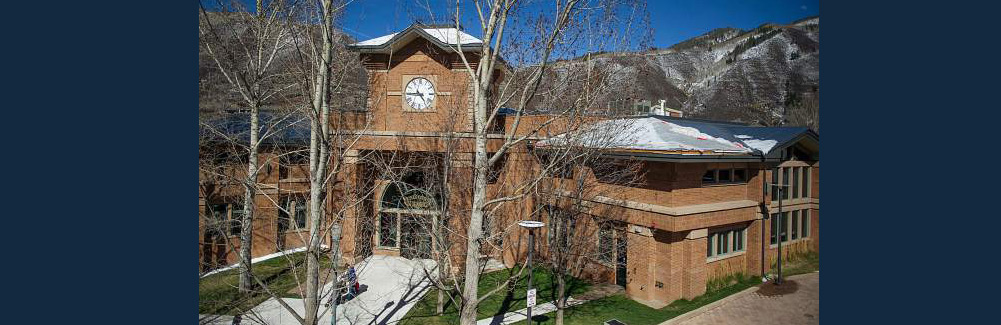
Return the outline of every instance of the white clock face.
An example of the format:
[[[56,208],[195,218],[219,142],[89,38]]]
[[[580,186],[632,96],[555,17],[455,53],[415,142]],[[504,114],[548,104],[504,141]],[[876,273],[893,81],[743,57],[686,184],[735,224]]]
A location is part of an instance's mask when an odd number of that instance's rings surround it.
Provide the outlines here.
[[[404,94],[408,105],[414,109],[421,110],[429,109],[435,96],[435,92],[434,87],[430,81],[424,78],[419,77],[413,79],[406,85]]]

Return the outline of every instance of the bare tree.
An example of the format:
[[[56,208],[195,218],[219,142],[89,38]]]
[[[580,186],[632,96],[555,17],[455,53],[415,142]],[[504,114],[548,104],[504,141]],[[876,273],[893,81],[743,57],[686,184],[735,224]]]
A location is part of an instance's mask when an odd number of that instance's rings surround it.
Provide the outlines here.
[[[200,32],[203,50],[226,81],[248,108],[250,133],[246,139],[230,137],[233,143],[240,143],[249,153],[249,171],[241,182],[245,192],[243,234],[247,234],[241,245],[241,277],[240,291],[249,294],[264,294],[276,299],[283,308],[302,324],[317,324],[322,296],[336,297],[340,289],[336,284],[329,292],[321,292],[321,276],[336,281],[338,264],[342,257],[338,248],[341,222],[368,194],[353,190],[346,172],[360,160],[364,160],[353,147],[368,126],[365,112],[357,110],[358,94],[365,91],[353,88],[361,65],[342,47],[348,38],[334,29],[334,19],[350,1],[285,1],[257,2],[256,12],[252,14],[242,10],[230,13],[213,13],[201,8]],[[269,135],[284,135],[285,130],[262,128],[273,132],[261,134],[261,109],[270,104],[270,116],[280,116],[276,124],[293,125],[308,121],[308,147],[298,142],[272,145],[266,159],[277,159],[285,166],[287,157],[308,153],[308,189],[300,192],[308,196],[308,233],[299,240],[306,248],[304,266],[286,256],[296,281],[302,281],[298,289],[305,305],[305,313],[300,314],[282,298],[282,292],[273,292],[262,279],[250,272],[251,218],[255,210],[254,199],[260,196],[287,216],[303,211],[281,200],[288,190],[258,182],[259,162],[257,155]],[[328,276],[321,274],[320,257],[329,251],[333,265]],[[345,199],[334,202],[327,199],[332,189]],[[228,136],[209,123],[202,124],[224,138]],[[326,239],[331,240],[330,250],[323,250],[321,244]],[[251,283],[255,283],[261,291],[251,293]],[[239,323],[242,313],[233,320]],[[265,166],[274,162],[265,160]]]
[[[249,294],[252,286],[251,263],[253,240],[253,224],[259,162],[258,155],[261,141],[260,126],[260,111],[263,106],[274,103],[280,94],[297,85],[283,74],[283,67],[287,60],[284,55],[289,45],[289,24],[285,21],[286,1],[272,1],[266,6],[258,0],[253,14],[245,11],[229,13],[208,13],[200,1],[199,41],[201,47],[227,82],[232,92],[236,93],[249,112],[249,133],[245,144],[247,172],[241,181],[244,191],[240,237],[240,274],[239,291],[244,295]],[[240,323],[238,318],[234,323]]]
[[[633,133],[631,119],[605,121],[581,130],[568,132],[545,142],[546,146],[538,152],[541,160],[553,163],[553,178],[539,185],[537,207],[548,216],[547,234],[549,238],[543,251],[549,270],[556,281],[555,302],[557,309],[555,324],[562,325],[564,320],[564,311],[568,306],[567,279],[571,276],[580,277],[585,270],[593,270],[602,265],[615,267],[620,261],[613,259],[615,246],[614,233],[622,233],[621,221],[611,216],[623,215],[617,206],[600,203],[621,186],[632,186],[641,182],[640,165],[635,161],[612,159],[602,155],[606,150],[615,148],[625,136]]]
[[[483,2],[474,1],[473,7],[480,24],[482,47],[472,55],[465,54],[456,44],[454,50],[459,56],[472,84],[473,158],[472,204],[465,236],[466,242],[460,323],[466,325],[475,323],[480,296],[478,289],[481,266],[480,253],[483,240],[482,226],[485,219],[506,204],[523,199],[529,195],[542,178],[536,177],[509,191],[492,198],[488,198],[487,185],[491,171],[511,151],[538,137],[541,131],[554,122],[572,115],[587,105],[563,105],[547,110],[551,116],[522,124],[527,107],[538,93],[554,87],[540,88],[552,60],[560,57],[571,58],[582,52],[594,51],[605,44],[609,48],[628,44],[631,25],[623,24],[624,29],[591,29],[593,19],[622,19],[629,21],[627,16],[637,13],[637,8],[620,8],[615,1],[554,1],[551,8],[541,5],[530,7],[517,0],[495,0]],[[511,124],[498,149],[489,152],[487,146],[490,124],[503,117],[498,114],[504,107],[513,109]],[[495,79],[497,70],[506,64],[501,58],[501,52],[512,62],[528,65],[521,75],[501,80]],[[453,17],[456,28],[460,25],[463,5],[457,0]],[[469,63],[475,58],[479,62],[474,66]],[[484,297],[499,290],[498,288],[487,293]]]

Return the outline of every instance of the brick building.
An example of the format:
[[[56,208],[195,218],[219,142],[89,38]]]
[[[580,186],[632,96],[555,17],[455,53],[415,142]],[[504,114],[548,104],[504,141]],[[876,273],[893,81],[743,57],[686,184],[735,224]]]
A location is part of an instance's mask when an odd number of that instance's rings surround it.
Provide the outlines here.
[[[776,259],[778,241],[782,240],[784,255],[819,250],[819,135],[803,127],[764,127],[663,116],[649,116],[615,120],[595,118],[595,125],[628,120],[636,129],[612,150],[604,151],[603,157],[637,163],[643,182],[626,186],[611,184],[601,194],[586,199],[590,214],[601,215],[603,222],[586,233],[598,253],[578,275],[623,286],[632,299],[657,308],[680,298],[690,299],[705,292],[707,281],[737,273],[760,275]],[[462,181],[472,174],[472,130],[470,86],[465,64],[476,68],[475,52],[482,45],[477,38],[455,29],[415,25],[401,32],[351,45],[359,54],[370,78],[368,107],[351,118],[368,124],[348,151],[340,181],[332,186],[325,206],[343,219],[341,253],[349,263],[374,254],[424,258],[443,245],[457,257],[464,254],[461,236],[448,239],[449,245],[428,237],[422,230],[430,220],[446,223],[463,235],[472,187]],[[303,157],[288,154],[278,157],[263,150],[258,181],[264,188],[255,200],[254,257],[303,246],[308,187]],[[482,254],[511,266],[524,259],[524,231],[513,225],[520,220],[533,219],[548,222],[552,209],[542,207],[531,195],[518,204],[509,205],[484,222],[484,230],[496,239]],[[532,152],[546,146],[548,139],[539,139],[533,144],[510,151],[491,178],[488,193],[504,193],[520,180],[538,175],[538,156]],[[239,218],[240,186],[209,181],[203,176],[199,187],[201,219],[225,222]],[[200,270],[236,262],[236,251],[224,245],[221,237],[238,246],[238,227],[214,231],[200,220]],[[430,160],[446,165],[459,177],[450,182],[452,197],[442,200],[439,192],[417,191],[434,183],[423,171]],[[512,131],[511,115],[501,115],[492,126],[487,150],[495,151]],[[308,129],[285,133],[286,144],[271,143],[274,148],[308,139]],[[601,177],[584,166],[551,178]],[[777,218],[780,194],[770,184],[787,184],[782,200],[784,218]],[[431,205],[446,205],[454,216],[444,216]],[[464,63],[454,50],[468,51],[471,59]],[[497,78],[504,78],[507,67],[497,67]],[[531,124],[536,117],[525,115],[523,123]],[[348,207],[340,206],[345,202],[359,202]],[[539,235],[546,239],[546,226]]]

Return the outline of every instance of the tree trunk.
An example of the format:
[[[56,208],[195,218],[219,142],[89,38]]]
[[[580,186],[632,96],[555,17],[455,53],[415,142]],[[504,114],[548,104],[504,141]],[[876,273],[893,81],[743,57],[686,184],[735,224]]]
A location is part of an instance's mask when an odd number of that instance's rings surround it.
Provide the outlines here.
[[[564,325],[564,309],[566,305],[565,279],[564,275],[561,274],[557,276],[557,291],[558,295],[555,304],[557,308],[555,321],[555,325]]]
[[[443,290],[439,289],[438,291],[437,289],[437,300],[436,311],[436,315],[440,316],[443,315],[444,310],[444,305],[445,299]]]
[[[248,173],[244,181],[244,198],[243,215],[241,220],[240,249],[239,255],[240,263],[239,291],[241,295],[245,295],[249,294],[252,288],[253,284],[251,276],[252,244],[253,237],[252,228],[252,223],[254,212],[254,200],[256,193],[256,185],[258,169],[259,105],[251,105],[249,150],[248,161]]]
[[[475,142],[473,198],[472,208],[469,226],[467,230],[467,243],[466,260],[464,276],[463,304],[460,316],[460,325],[472,325],[476,323],[478,300],[478,286],[480,244],[486,197],[486,176],[488,169],[486,141],[487,102],[486,95],[490,82],[489,72],[484,72],[483,64],[489,61],[484,59],[480,63],[480,83],[475,90],[474,105],[474,126]]]
[[[310,238],[308,244],[306,265],[307,269],[306,290],[304,299],[305,307],[305,325],[317,325],[319,301],[319,267],[321,222],[323,217],[323,203],[325,199],[327,165],[329,158],[328,144],[329,128],[329,108],[327,95],[330,75],[329,67],[332,43],[331,35],[332,5],[331,0],[323,0],[322,5],[323,14],[322,39],[322,49],[318,72],[315,82],[311,121],[310,168]]]

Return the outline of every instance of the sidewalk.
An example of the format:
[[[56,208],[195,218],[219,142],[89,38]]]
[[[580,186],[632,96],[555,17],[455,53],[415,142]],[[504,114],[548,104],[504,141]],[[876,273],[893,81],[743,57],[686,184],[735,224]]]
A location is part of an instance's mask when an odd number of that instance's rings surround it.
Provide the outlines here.
[[[502,316],[500,315],[489,318],[478,320],[476,325],[503,325],[515,323],[520,321],[524,321],[527,317],[527,308],[516,311],[506,313]],[[533,316],[540,315],[556,311],[555,301],[533,306]],[[578,300],[571,297],[567,299],[567,308],[585,303],[588,300]]]
[[[424,273],[422,262],[430,268],[435,266],[432,260],[412,260],[388,256],[371,256],[356,266],[359,283],[367,286],[367,290],[354,299],[337,306],[337,324],[390,324],[398,322],[430,288],[431,283]],[[243,316],[243,324],[268,324],[273,325],[300,324],[274,297],[261,303]],[[303,314],[305,309],[303,299],[286,298],[282,300],[299,314]],[[330,308],[321,304],[318,311],[320,315],[319,324],[330,324],[331,318]],[[221,316],[207,324],[228,324],[233,316]],[[326,283],[320,292],[329,292],[333,283]],[[330,297],[325,296],[321,298],[321,303],[326,303]]]

